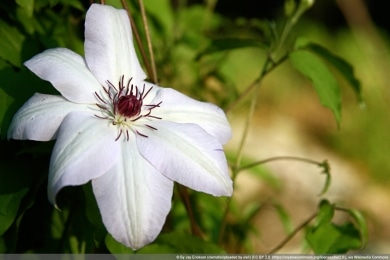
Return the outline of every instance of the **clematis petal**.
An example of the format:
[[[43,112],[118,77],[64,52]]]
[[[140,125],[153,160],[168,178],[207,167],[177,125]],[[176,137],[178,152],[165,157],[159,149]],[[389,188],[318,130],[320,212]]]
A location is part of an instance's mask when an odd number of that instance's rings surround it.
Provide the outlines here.
[[[132,39],[132,33],[128,16],[125,10],[118,10],[112,7],[95,4],[92,4],[86,14],[85,29],[85,55],[88,66],[92,72],[98,79],[102,85],[106,85],[106,81],[109,80],[116,85],[122,75],[135,78],[137,80],[144,80],[146,76],[139,63],[134,47]]]
[[[93,92],[100,90],[101,88],[99,83],[86,66],[85,60],[78,54],[68,49],[62,48],[56,48],[47,50],[35,56],[24,63],[31,71],[41,78],[48,81],[67,99],[76,103],[84,103],[93,104],[97,102]]]
[[[117,240],[127,246],[136,250],[153,241],[161,230],[171,206],[171,199],[173,191],[173,182],[162,175],[141,156],[137,150],[135,143],[125,142],[122,143],[122,153],[118,162],[105,174],[98,178],[92,180],[93,191],[97,201],[102,217],[104,223],[109,233]],[[131,136],[130,140],[134,140],[135,136]]]
[[[225,144],[232,136],[231,128],[225,114],[222,109],[210,103],[202,102],[193,99],[184,95],[179,92],[169,88],[161,88],[155,97],[155,101],[151,103],[157,103],[161,100],[163,101],[160,108],[153,111],[153,115],[157,116],[169,121],[180,123],[193,123],[198,125],[211,135],[218,139],[220,143]]]
[[[87,105],[72,103],[60,96],[42,94],[36,93],[22,106],[14,116],[8,131],[8,138],[23,140],[49,141],[56,138],[58,129],[64,117],[70,112],[80,110],[80,111],[89,109]]]
[[[153,126],[156,130],[146,127],[138,132],[146,136],[137,135],[137,144],[140,152],[157,170],[170,179],[198,191],[206,192],[215,196],[229,196],[233,193],[232,182],[228,174],[227,162],[221,145],[219,141],[197,125],[193,124],[181,124],[164,121],[153,121]]]
[[[73,185],[80,185],[84,184],[92,179],[97,178],[106,172],[117,162],[120,148],[118,142],[115,142],[116,135],[115,128],[108,124],[103,120],[94,117],[89,113],[76,111],[69,113],[64,119],[60,127],[57,140],[52,153],[49,171],[49,182],[48,193],[50,202],[55,203],[55,196],[62,187]]]

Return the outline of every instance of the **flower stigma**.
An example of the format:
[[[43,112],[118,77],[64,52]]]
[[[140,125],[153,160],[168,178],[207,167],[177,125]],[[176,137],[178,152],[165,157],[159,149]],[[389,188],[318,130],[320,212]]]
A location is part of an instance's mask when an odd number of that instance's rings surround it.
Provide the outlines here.
[[[137,85],[131,84],[132,78],[129,79],[126,85],[124,83],[124,76],[122,75],[118,83],[118,87],[117,87],[107,79],[107,87],[102,86],[103,90],[100,94],[95,91],[95,95],[98,102],[96,105],[100,109],[101,115],[95,115],[97,118],[109,120],[113,126],[117,126],[118,130],[118,134],[115,140],[116,141],[123,135],[126,141],[129,141],[129,131],[132,131],[143,137],[149,137],[146,135],[141,133],[137,128],[142,127],[147,127],[153,130],[157,130],[158,129],[147,123],[153,119],[162,119],[161,117],[153,116],[152,113],[153,109],[160,107],[162,101],[156,104],[144,104],[144,100],[153,88],[153,86],[146,90],[145,83],[141,90]]]

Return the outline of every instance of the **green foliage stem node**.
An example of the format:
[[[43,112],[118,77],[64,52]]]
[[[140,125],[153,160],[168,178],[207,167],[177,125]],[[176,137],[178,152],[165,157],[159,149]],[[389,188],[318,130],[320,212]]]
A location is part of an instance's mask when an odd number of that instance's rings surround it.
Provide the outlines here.
[[[317,215],[314,225],[308,227],[305,236],[308,243],[315,254],[340,254],[348,252],[350,250],[362,248],[365,244],[366,238],[366,223],[360,214],[349,210],[341,209],[349,214],[356,223],[349,221],[347,221],[342,224],[336,224],[332,222],[336,210],[341,210],[326,200],[322,200],[319,205],[319,209]]]

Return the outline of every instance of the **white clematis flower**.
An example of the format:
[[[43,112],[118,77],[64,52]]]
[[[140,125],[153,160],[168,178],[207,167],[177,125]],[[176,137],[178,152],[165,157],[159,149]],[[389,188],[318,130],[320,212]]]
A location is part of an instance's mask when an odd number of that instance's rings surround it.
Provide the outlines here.
[[[105,226],[115,239],[129,247],[137,249],[154,240],[161,230],[170,209],[174,181],[196,190],[218,196],[230,196],[232,192],[232,182],[228,174],[227,162],[222,147],[231,137],[231,129],[225,115],[221,109],[212,104],[196,101],[172,89],[160,87],[144,81],[146,76],[138,61],[132,40],[132,34],[127,13],[108,6],[93,4],[87,12],[85,26],[85,59],[72,51],[63,48],[51,49],[37,55],[24,64],[40,78],[50,82],[60,92],[62,96],[39,94],[32,96],[15,115],[8,133],[8,138],[44,141],[57,139],[50,161],[48,192],[50,202],[54,204],[56,195],[64,186],[81,185],[91,181],[93,189]]]

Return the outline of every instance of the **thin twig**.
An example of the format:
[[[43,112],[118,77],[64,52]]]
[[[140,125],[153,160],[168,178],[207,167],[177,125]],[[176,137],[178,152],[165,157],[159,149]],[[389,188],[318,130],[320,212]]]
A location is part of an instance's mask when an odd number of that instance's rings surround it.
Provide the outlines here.
[[[225,112],[228,113],[232,111],[251,91],[259,84],[260,78],[260,77],[256,79],[245,89],[235,101],[231,103],[227,109],[225,109]],[[288,55],[286,55],[276,62],[273,62],[271,66],[264,72],[264,76],[272,71],[279,65],[288,59]],[[269,59],[270,59],[270,57],[266,58]]]
[[[275,247],[267,253],[265,254],[273,254],[275,253],[285,246],[299,231],[305,227],[317,216],[317,212],[313,214],[310,217],[297,227],[282,241]]]
[[[139,0],[139,5],[141,12],[142,19],[143,21],[144,27],[147,43],[150,58],[151,70],[151,79],[152,83],[156,83],[158,82],[157,77],[156,67],[155,63],[154,54],[151,41],[150,32],[148,25],[147,18],[144,5],[143,2],[143,0]]]
[[[138,46],[141,53],[142,58],[147,71],[148,76],[151,77],[152,73],[152,71],[143,46],[142,43],[138,30],[131,15],[131,13],[126,0],[121,0],[122,5],[127,12],[128,14],[132,30]]]
[[[311,159],[299,157],[291,156],[275,156],[277,157],[273,157],[251,163],[247,165],[241,167],[237,169],[237,171],[241,171],[247,169],[266,163],[279,160],[291,160],[300,161],[312,164],[319,166],[322,166],[323,162],[319,162]]]
[[[240,166],[242,157],[243,150],[245,145],[249,129],[250,123],[254,113],[257,101],[258,94],[259,90],[259,85],[266,74],[268,66],[271,61],[269,56],[264,64],[259,77],[254,81],[253,86],[257,88],[255,88],[255,92],[252,98],[250,107],[248,111],[245,123],[243,135],[242,135],[238,149],[237,156],[234,166],[232,168],[232,175],[233,189],[234,191],[235,180],[239,171],[238,170]],[[232,201],[231,197],[227,200],[227,204],[224,213],[219,233],[218,241],[221,245],[225,232],[228,213],[230,209]]]
[[[203,234],[200,228],[196,222],[192,209],[191,205],[187,188],[181,185],[178,185],[178,189],[180,197],[184,205],[191,224],[191,232],[192,234],[201,238],[203,238]]]

